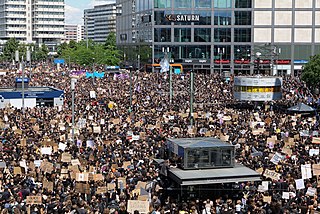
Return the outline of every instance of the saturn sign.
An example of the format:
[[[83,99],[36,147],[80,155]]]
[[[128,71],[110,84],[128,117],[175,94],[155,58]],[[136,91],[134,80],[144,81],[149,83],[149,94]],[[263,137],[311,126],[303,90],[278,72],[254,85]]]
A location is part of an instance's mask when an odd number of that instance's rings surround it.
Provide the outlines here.
[[[194,14],[170,14],[165,16],[168,21],[175,22],[199,22],[200,20],[200,15]]]

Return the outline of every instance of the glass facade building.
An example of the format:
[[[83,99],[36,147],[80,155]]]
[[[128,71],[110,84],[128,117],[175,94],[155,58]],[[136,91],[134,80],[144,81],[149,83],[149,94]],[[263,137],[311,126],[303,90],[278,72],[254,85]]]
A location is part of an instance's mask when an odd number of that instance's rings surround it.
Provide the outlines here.
[[[320,52],[320,0],[307,0],[302,3],[297,0],[280,1],[276,0],[143,0],[137,1],[117,0],[117,3],[132,10],[124,12],[117,20],[117,41],[119,45],[147,43],[152,47],[152,61],[157,64],[165,54],[162,50],[169,50],[169,57],[176,63],[181,63],[187,69],[198,71],[210,72],[253,73],[256,68],[255,62],[261,59],[267,63],[258,63],[260,71],[268,71],[273,74],[288,74],[300,69],[310,56]],[[125,17],[132,22],[125,22]],[[262,53],[257,58],[257,52]],[[300,18],[307,16],[307,20]]]

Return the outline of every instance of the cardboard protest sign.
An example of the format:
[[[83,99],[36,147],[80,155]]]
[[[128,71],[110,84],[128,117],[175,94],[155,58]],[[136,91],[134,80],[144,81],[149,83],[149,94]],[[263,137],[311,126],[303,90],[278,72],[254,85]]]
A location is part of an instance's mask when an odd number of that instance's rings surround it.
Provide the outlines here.
[[[14,167],[14,175],[19,175],[17,174],[22,175],[22,172],[21,167]]]
[[[45,173],[51,173],[53,171],[54,167],[52,163],[46,161],[42,161],[44,162],[41,162],[40,169]]]
[[[21,146],[25,147],[27,144],[27,142],[25,138],[24,138],[20,140],[20,146]]]
[[[27,196],[26,199],[26,203],[27,205],[42,204],[42,196]]]
[[[45,189],[45,188],[49,191],[53,191],[54,184],[52,183],[54,182],[50,182],[46,180],[44,180],[43,183],[43,189]]]
[[[149,203],[148,201],[134,200],[128,200],[127,209],[128,212],[130,213],[134,213],[135,210],[139,211],[139,213],[149,213]]]
[[[84,181],[82,182],[87,182],[89,179],[89,173],[76,173],[76,181],[79,182]]]
[[[148,201],[149,197],[148,195],[139,195],[138,198],[139,201]]]
[[[268,178],[271,178],[273,180],[279,180],[281,175],[278,173],[272,170],[266,169],[263,175]]]
[[[67,163],[71,162],[71,154],[67,153],[62,153],[61,161]]]
[[[313,175],[320,175],[320,164],[314,164],[312,165]]]
[[[311,168],[311,164],[304,164],[306,165],[301,165],[302,180],[303,179],[307,179],[312,177]]]
[[[271,196],[263,196],[263,202],[270,203],[271,203],[272,200]]]
[[[75,187],[75,191],[79,193],[90,194],[90,185],[86,183],[79,183],[77,182]]]
[[[106,186],[102,186],[104,187],[98,187],[96,191],[96,194],[103,194],[108,192],[106,191],[108,191]]]
[[[104,180],[104,176],[101,174],[93,174],[93,180],[96,181],[103,181]]]
[[[312,139],[312,143],[315,144],[320,144],[320,137],[313,137]]]
[[[71,163],[72,166],[81,165],[80,161],[78,160],[80,159],[73,159],[72,158]]]
[[[123,168],[124,169],[128,169],[128,166],[132,165],[131,164],[131,162],[130,161],[126,161],[124,162],[123,163],[122,169]]]
[[[145,182],[138,181],[137,186],[136,184],[136,189],[144,188],[145,189],[147,183]]]
[[[108,183],[107,185],[107,189],[110,190],[114,190],[116,188],[116,184],[114,183]]]

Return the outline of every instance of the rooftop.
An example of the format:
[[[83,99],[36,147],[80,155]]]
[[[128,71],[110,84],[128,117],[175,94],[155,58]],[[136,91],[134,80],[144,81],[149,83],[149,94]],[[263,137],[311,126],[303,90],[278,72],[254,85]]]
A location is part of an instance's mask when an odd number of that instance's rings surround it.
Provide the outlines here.
[[[61,90],[50,87],[42,86],[44,87],[31,87],[25,88],[24,92],[46,92],[61,91]],[[22,92],[22,88],[17,88],[13,87],[9,88],[9,87],[7,88],[0,88],[0,93],[3,92]]]
[[[184,138],[170,139],[168,140],[175,144],[176,144],[184,148],[201,148],[224,147],[228,147],[232,146],[232,145],[217,138],[209,137],[204,137],[202,138]]]

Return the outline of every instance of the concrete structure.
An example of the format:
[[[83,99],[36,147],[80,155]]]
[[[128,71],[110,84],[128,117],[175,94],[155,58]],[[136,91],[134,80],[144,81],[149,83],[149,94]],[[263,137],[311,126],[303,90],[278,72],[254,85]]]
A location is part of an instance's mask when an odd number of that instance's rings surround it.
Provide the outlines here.
[[[70,24],[66,24],[64,28],[65,30],[65,39],[64,37],[63,42],[69,43],[71,41],[79,42],[79,41],[83,40],[84,33],[84,29],[82,25]]]
[[[64,25],[65,17],[64,6],[65,8],[64,0],[49,0],[51,1],[43,0],[0,0],[0,39],[5,41],[13,37],[25,43],[36,43],[48,45],[50,51],[54,51],[54,46],[64,38]]]
[[[116,16],[121,13],[121,6],[117,6],[114,2],[114,4],[107,4],[95,6],[94,7],[93,9],[88,9],[84,10],[84,39],[90,39],[96,42],[104,43],[105,42],[107,37],[110,32],[115,32],[116,30]]]
[[[261,73],[278,74],[295,74],[299,72],[304,64],[308,61],[310,56],[320,52],[320,0],[308,0],[304,1],[298,0],[175,0],[147,0],[143,1],[133,0],[117,0],[117,4],[122,6],[122,15],[117,17],[117,42],[120,46],[127,47],[139,46],[146,43],[153,48],[152,58],[155,64],[166,54],[162,51],[169,49],[169,56],[177,63],[182,63],[186,70],[194,70],[200,72],[220,72],[229,71],[233,73],[253,73],[257,68],[256,64],[258,57],[262,62],[259,69]]]

